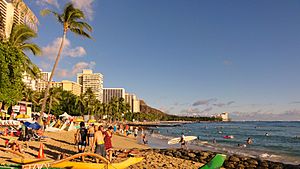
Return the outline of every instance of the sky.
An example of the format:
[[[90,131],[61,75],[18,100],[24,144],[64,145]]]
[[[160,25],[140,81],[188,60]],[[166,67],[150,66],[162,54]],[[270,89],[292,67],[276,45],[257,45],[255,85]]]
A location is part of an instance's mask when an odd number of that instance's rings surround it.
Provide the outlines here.
[[[127,92],[135,94],[149,105],[170,114],[196,116],[209,116],[228,111],[232,120],[300,120],[300,0],[251,0],[233,0],[229,1],[219,0],[202,1],[198,0],[71,0],[77,8],[83,9],[87,17],[87,21],[93,28],[93,40],[85,39],[68,32],[63,54],[54,77],[54,81],[67,80],[76,81],[76,74],[87,68],[104,75],[104,87],[123,87]],[[39,13],[41,9],[49,9],[61,12],[68,0],[24,0],[36,14],[39,20],[38,37],[33,41],[40,45],[43,50],[43,56],[31,56],[32,61],[45,71],[50,71],[57,53],[62,33],[62,27],[53,16],[42,17]]]

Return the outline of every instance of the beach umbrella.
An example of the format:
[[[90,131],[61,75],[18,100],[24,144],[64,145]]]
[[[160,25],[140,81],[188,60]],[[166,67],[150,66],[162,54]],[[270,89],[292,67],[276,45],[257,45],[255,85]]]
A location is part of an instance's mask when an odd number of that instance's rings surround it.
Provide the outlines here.
[[[41,127],[36,121],[35,123],[31,123],[29,126],[29,128],[31,128],[35,130],[37,130],[41,128]]]
[[[30,118],[30,116],[25,114],[20,114],[15,117],[18,119]]]
[[[81,119],[75,119],[75,122],[83,122],[85,120]]]
[[[90,120],[88,120],[88,123],[95,123],[97,121],[93,119]]]
[[[10,115],[5,113],[3,113],[2,112],[1,117],[10,117]]]
[[[41,126],[36,122],[32,123],[26,122],[24,124],[26,127],[31,128],[35,130],[37,130],[41,128]]]

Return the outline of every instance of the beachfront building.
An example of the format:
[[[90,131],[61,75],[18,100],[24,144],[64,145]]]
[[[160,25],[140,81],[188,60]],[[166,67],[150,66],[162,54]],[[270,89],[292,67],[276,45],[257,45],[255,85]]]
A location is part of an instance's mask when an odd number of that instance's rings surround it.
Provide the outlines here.
[[[48,82],[46,81],[41,81],[37,83],[37,90],[40,92],[45,91],[47,87]],[[62,83],[60,82],[52,82],[51,81],[50,86],[49,88],[58,87],[62,87]]]
[[[114,98],[124,98],[125,100],[125,89],[123,88],[103,88],[103,103],[107,103],[112,102],[110,101]]]
[[[50,88],[57,87],[61,87],[63,90],[68,91],[69,91],[75,95],[79,96],[81,93],[81,85],[75,82],[66,80],[64,80],[60,82],[51,82],[50,84]],[[37,90],[41,92],[42,91],[46,90],[47,84],[49,82],[45,81],[41,81],[37,83]]]
[[[34,91],[39,90],[38,87],[41,87],[39,88],[44,89],[44,84],[45,84],[47,83],[43,83],[39,86],[38,86],[40,82],[47,82],[50,78],[50,74],[52,73],[48,72],[43,72],[39,73],[38,77],[36,78],[33,77],[26,72],[25,72],[23,73],[22,74],[22,80],[26,86],[27,87]]]
[[[28,26],[32,29],[36,31],[37,31],[38,20],[36,16],[35,15],[23,1],[24,0],[0,0],[0,39],[8,39],[10,35],[13,24],[24,24]]]
[[[135,94],[125,93],[125,102],[129,104],[130,108],[130,111],[135,113],[140,112],[140,102],[136,95]]]
[[[222,121],[230,121],[229,117],[229,113],[228,112],[224,112],[222,113],[217,115],[214,117],[222,119]]]
[[[37,80],[41,81],[45,81],[43,82],[48,81],[49,81],[51,73],[52,72],[40,72],[39,77],[40,78]]]
[[[75,82],[66,80],[64,80],[60,83],[62,83],[62,86],[63,90],[72,92],[73,94],[79,96],[81,93],[81,85]]]
[[[77,83],[78,83],[82,86],[81,91],[81,93],[85,93],[88,89],[89,88],[91,88],[97,99],[101,102],[103,102],[103,75],[100,73],[93,73],[93,71],[92,70],[84,69],[82,72],[77,74]]]
[[[22,80],[24,84],[25,84],[27,88],[29,88],[34,91],[38,90],[37,89],[37,80],[30,75],[26,72],[25,72],[23,73],[22,74]]]

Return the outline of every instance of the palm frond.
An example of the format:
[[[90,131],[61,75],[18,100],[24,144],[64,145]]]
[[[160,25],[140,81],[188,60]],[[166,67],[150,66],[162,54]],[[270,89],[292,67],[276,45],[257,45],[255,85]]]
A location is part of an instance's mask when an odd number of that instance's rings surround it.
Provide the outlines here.
[[[9,40],[12,45],[14,46],[18,46],[33,38],[37,37],[37,35],[32,29],[25,25],[14,25],[14,27],[12,29],[11,36]]]
[[[53,14],[59,22],[63,24],[64,22],[62,15],[61,15],[54,11],[47,9],[42,10],[40,12],[41,16],[45,16],[51,14]]]
[[[82,30],[86,29],[87,30],[90,32],[92,31],[92,28],[88,23],[80,21],[76,22],[77,21],[72,21],[74,22],[70,22],[69,27],[70,28],[78,28]]]
[[[22,45],[21,44],[20,49],[27,51],[25,50],[27,50],[31,51],[34,55],[38,55],[38,56],[42,54],[42,52],[41,48],[37,45],[33,43],[27,43]]]
[[[77,28],[70,28],[70,32],[71,31],[76,34],[82,36],[86,37],[90,39],[92,39],[92,38],[89,34],[82,30]]]

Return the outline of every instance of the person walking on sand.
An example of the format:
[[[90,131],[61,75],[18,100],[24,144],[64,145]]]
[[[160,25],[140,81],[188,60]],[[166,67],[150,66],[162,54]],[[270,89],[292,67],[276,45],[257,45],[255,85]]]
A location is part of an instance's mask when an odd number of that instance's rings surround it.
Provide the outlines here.
[[[187,144],[186,143],[184,134],[182,133],[179,143],[181,143],[181,148],[183,148],[187,149]]]
[[[91,124],[91,125],[88,130],[88,145],[93,146],[91,145],[95,145],[93,143],[95,130],[94,129],[94,124]]]
[[[99,130],[95,132],[95,135],[92,147],[92,152],[93,152],[102,156],[105,157],[106,155],[105,147],[104,142],[104,136],[100,129],[101,126],[99,126]],[[98,163],[98,159],[96,159],[97,164]],[[94,148],[95,145],[95,150]]]
[[[138,128],[137,126],[134,130],[134,137],[137,137],[138,133]]]
[[[26,125],[25,126],[24,121],[20,121],[21,127],[20,129],[21,133],[19,137],[19,141],[21,141],[25,143],[27,149],[29,147],[28,144],[28,129]]]
[[[78,146],[78,152],[80,153],[84,153],[85,151],[85,150],[87,143],[88,139],[87,134],[87,129],[85,128],[85,124],[84,122],[80,122],[80,128],[77,130],[76,135]],[[82,161],[84,161],[84,157],[82,157]]]
[[[111,140],[113,131],[113,127],[111,125],[105,133],[104,136],[104,141],[105,147],[108,157],[109,161],[113,160],[112,159],[112,142]]]

